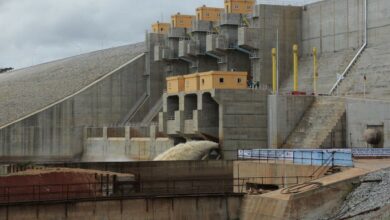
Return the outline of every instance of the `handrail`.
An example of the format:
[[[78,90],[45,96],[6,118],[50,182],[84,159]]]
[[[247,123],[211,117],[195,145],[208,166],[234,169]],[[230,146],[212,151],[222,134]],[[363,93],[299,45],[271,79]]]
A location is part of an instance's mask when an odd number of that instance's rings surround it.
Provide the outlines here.
[[[236,160],[256,160],[263,161],[267,163],[280,161],[285,162],[290,162],[293,164],[304,164],[318,166],[323,166],[329,164],[330,161],[332,161],[332,166],[347,166],[345,167],[352,166],[348,164],[353,164],[352,159],[336,158],[335,154],[341,155],[351,155],[351,153],[345,152],[329,152],[330,156],[325,158],[324,157],[318,158],[312,156],[317,153],[322,153],[323,156],[325,152],[319,151],[313,150],[315,151],[309,151],[311,155],[304,156],[303,154],[300,156],[295,156],[293,155],[289,156],[285,154],[294,150],[288,150],[282,149],[278,150],[260,149],[249,149],[245,150],[239,149],[236,150],[231,150],[231,152],[236,152],[237,157]],[[298,161],[304,161],[305,159],[311,163],[303,163]],[[304,149],[298,149],[298,151],[302,151]],[[229,150],[225,150],[225,152],[229,152]]]
[[[367,0],[364,0],[364,8],[365,6],[364,13],[364,42],[362,46],[354,57],[344,71],[337,80],[329,92],[328,95],[332,95],[332,94],[336,89],[345,76],[349,71],[354,64],[358,58],[362,53],[367,46]]]
[[[131,120],[134,116],[145,103],[149,97],[149,96],[146,92],[141,95],[141,96],[136,102],[127,114],[120,122],[119,124],[122,126],[124,126],[127,122],[131,121]]]
[[[332,154],[324,164],[323,164],[314,171],[311,175],[313,177],[314,177],[316,173],[329,165],[332,160],[332,165],[331,167],[335,166],[334,165],[334,160],[335,152],[332,152]],[[321,172],[318,173],[321,174]]]
[[[162,96],[150,110],[146,116],[144,118],[141,123],[142,124],[150,124],[153,119],[158,113],[161,109],[163,105],[163,101]]]

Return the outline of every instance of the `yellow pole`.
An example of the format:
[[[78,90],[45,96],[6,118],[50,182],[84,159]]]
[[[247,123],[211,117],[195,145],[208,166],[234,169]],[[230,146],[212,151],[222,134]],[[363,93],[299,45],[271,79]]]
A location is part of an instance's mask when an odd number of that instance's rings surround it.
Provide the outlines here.
[[[272,83],[273,93],[276,94],[277,86],[277,66],[276,55],[277,51],[276,53],[276,48],[272,48]]]
[[[298,45],[294,44],[293,47],[293,53],[294,65],[293,69],[294,67],[294,86],[293,90],[296,91],[298,91]]]
[[[318,75],[318,71],[317,54],[317,49],[315,46],[313,49],[313,87],[314,95],[318,94],[317,93],[317,85]]]

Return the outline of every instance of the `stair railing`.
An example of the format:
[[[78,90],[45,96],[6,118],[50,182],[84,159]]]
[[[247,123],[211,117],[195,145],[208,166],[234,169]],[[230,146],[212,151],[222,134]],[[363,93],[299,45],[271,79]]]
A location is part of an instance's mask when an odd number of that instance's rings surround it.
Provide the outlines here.
[[[346,68],[342,74],[338,78],[336,82],[331,89],[328,94],[328,95],[332,95],[339,85],[344,78],[346,74],[350,71],[351,68],[367,46],[367,0],[364,0],[364,42],[362,46]]]
[[[334,162],[335,152],[332,152],[331,156],[319,167],[310,175],[313,179],[317,173],[318,171],[318,174],[322,174],[321,173],[323,169],[324,171],[327,167],[332,168],[334,167]],[[321,172],[319,172],[320,170]]]

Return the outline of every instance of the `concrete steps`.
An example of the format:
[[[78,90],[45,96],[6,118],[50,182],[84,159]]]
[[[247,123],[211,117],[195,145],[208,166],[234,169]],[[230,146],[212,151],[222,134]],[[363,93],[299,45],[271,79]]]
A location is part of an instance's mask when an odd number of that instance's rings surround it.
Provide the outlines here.
[[[317,97],[316,100],[305,114],[297,126],[290,135],[284,145],[285,148],[320,148],[330,133],[335,127],[345,112],[345,104],[344,99],[340,98],[330,97]]]
[[[141,123],[142,124],[150,124],[153,120],[158,114],[162,109],[163,107],[163,100],[161,97],[149,111],[148,113],[144,118]]]
[[[358,61],[353,67],[346,78],[342,81],[336,93],[337,94],[343,96],[356,97],[360,98],[364,96],[364,83],[365,81],[365,92],[366,98],[381,99],[390,100],[390,79],[389,75],[390,71],[390,63],[388,62],[390,59],[390,44],[384,44],[386,45],[375,46],[371,46],[366,49],[361,56]],[[366,81],[363,80],[366,75]]]
[[[318,71],[319,75],[317,83],[317,93],[322,94],[328,94],[328,93],[336,81],[337,79],[337,73],[341,74],[348,65],[352,59],[356,52],[352,50],[344,50],[334,53],[325,53],[321,54],[318,58]],[[313,93],[313,59],[311,56],[301,57],[299,63],[299,90],[309,93]],[[282,92],[287,92],[292,91],[293,87],[293,77],[292,72],[289,77],[285,80],[281,84],[280,88]]]

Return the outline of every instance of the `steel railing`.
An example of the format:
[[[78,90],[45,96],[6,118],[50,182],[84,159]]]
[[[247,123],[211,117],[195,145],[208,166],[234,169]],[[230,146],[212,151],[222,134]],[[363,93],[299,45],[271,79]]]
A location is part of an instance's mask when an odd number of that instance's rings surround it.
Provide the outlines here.
[[[57,201],[62,202],[83,200],[97,200],[142,197],[165,196],[198,195],[198,196],[214,194],[239,194],[246,193],[248,189],[248,183],[263,184],[270,184],[282,187],[293,184],[297,184],[306,181],[311,180],[312,176],[284,176],[282,177],[255,177],[233,178],[198,178],[179,180],[166,179],[160,180],[145,180],[138,182],[132,182],[122,183],[113,181],[105,182],[72,183],[68,184],[50,184],[15,186],[0,186],[0,205],[5,205],[21,203],[48,202]]]
[[[232,152],[236,154],[236,160],[256,160],[261,161],[267,163],[278,163],[282,162],[284,163],[301,164],[319,166],[330,165],[328,166],[335,166],[339,164],[353,164],[352,157],[352,153],[342,152],[338,151],[337,154],[347,156],[351,155],[351,158],[346,159],[342,158],[336,158],[335,156],[336,152],[329,152],[302,150],[296,153],[301,153],[301,156],[297,156],[297,154],[292,150],[273,150],[261,149],[243,150],[239,149],[237,150],[228,151],[224,150],[224,152]],[[316,155],[321,154],[321,159]],[[304,156],[309,154],[311,156]],[[331,162],[329,165],[329,160]],[[329,155],[329,157],[326,156]]]

